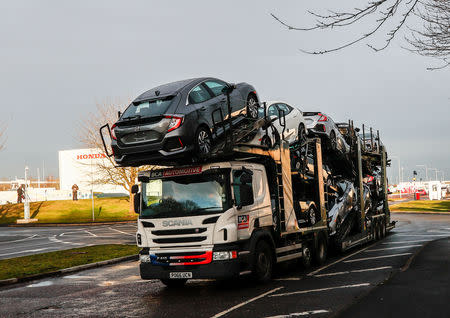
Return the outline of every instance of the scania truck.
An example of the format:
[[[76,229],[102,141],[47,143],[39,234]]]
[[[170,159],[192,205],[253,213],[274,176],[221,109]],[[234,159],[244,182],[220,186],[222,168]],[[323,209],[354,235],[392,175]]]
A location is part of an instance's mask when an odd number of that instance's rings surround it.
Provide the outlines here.
[[[355,186],[363,190],[363,167],[377,164],[381,170],[381,199],[368,211],[365,207],[364,191],[358,190],[358,201],[353,210],[355,221],[348,225],[348,230],[338,240],[331,236],[328,211],[336,191],[335,187],[324,180],[324,166],[320,138],[307,139],[303,154],[294,151],[293,147],[283,140],[273,149],[248,145],[236,145],[228,153],[198,164],[139,172],[138,183],[133,187],[135,211],[139,214],[136,238],[140,251],[140,272],[142,279],[159,279],[168,286],[181,286],[189,279],[224,279],[250,275],[256,280],[262,282],[270,280],[275,264],[297,259],[307,268],[313,260],[318,264],[325,262],[328,248],[332,246],[342,250],[382,237],[395,226],[391,222],[387,203],[386,154],[382,147],[377,154],[361,153],[361,143],[357,141],[353,160],[356,172]],[[309,152],[314,161],[314,173],[308,175],[292,162],[296,156],[307,156]]]

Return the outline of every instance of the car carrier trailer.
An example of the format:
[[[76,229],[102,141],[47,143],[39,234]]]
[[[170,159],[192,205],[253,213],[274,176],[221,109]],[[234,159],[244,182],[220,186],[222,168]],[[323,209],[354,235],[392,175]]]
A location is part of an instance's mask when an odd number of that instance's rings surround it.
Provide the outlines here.
[[[138,183],[133,187],[135,211],[139,214],[136,238],[139,247],[140,271],[142,279],[159,279],[166,285],[181,285],[191,278],[222,279],[251,275],[258,281],[270,280],[275,264],[297,259],[307,268],[313,260],[320,265],[326,260],[328,247],[333,247],[343,251],[382,237],[396,225],[391,220],[387,201],[386,152],[379,139],[376,148],[371,134],[371,147],[366,147],[366,138],[361,141],[351,121],[347,124],[345,135],[351,145],[351,151],[347,156],[325,147],[319,138],[312,138],[290,145],[278,135],[277,142],[269,147],[249,144],[245,142],[257,129],[266,129],[271,122],[264,106],[264,117],[235,129],[225,120],[220,121],[221,125],[229,125],[228,132],[209,157],[188,165],[173,165],[167,168],[139,172]],[[324,164],[331,167],[334,172],[352,180],[358,192],[357,204],[353,207],[351,216],[339,225],[339,230],[332,234],[329,214],[332,203],[336,201],[336,188],[328,182],[324,182]],[[363,175],[379,170],[381,183],[372,202],[367,201]],[[313,158],[314,168],[313,177],[305,171],[308,156]],[[285,127],[284,114],[279,115],[280,126]]]

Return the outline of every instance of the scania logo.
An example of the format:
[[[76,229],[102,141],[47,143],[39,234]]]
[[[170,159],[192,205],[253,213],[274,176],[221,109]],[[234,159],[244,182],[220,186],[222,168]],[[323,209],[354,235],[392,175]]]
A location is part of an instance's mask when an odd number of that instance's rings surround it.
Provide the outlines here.
[[[168,221],[163,221],[162,223],[163,227],[178,226],[182,226],[193,225],[192,221],[190,220],[170,220]]]

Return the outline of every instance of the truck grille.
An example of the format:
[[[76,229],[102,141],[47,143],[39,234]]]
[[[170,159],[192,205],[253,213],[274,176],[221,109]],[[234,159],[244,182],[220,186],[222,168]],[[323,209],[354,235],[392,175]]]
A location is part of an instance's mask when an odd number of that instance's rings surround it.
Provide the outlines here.
[[[205,236],[198,236],[196,237],[181,237],[169,238],[153,239],[153,242],[160,244],[180,243],[200,242],[206,240],[207,237]]]
[[[193,228],[191,229],[187,229],[167,230],[160,230],[152,231],[151,233],[156,236],[173,235],[180,235],[195,234],[202,233],[206,231],[206,228]]]

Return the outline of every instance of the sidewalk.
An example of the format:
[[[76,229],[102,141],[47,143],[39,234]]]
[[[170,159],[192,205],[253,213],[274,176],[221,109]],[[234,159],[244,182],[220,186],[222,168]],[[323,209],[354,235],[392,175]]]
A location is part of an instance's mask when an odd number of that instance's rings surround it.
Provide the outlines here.
[[[450,238],[443,238],[429,243],[412,261],[409,268],[404,267],[404,271],[400,271],[396,275],[362,299],[359,303],[340,313],[338,317],[363,317],[367,318],[394,317],[450,317],[450,304],[449,300],[450,290]]]

